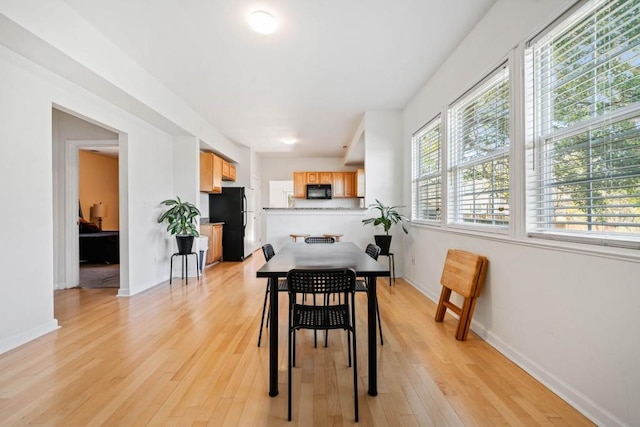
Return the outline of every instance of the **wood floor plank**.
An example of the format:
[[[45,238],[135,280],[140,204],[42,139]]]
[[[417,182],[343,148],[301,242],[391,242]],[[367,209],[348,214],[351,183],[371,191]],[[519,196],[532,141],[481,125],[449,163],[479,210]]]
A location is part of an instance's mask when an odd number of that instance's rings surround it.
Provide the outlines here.
[[[385,345],[378,345],[378,397],[367,396],[366,294],[356,296],[357,331],[359,424],[354,422],[352,369],[347,366],[347,339],[342,331],[331,331],[327,349],[321,332],[317,349],[313,345],[313,333],[304,330],[297,334],[297,365],[293,373],[293,423],[287,423],[287,295],[281,294],[279,310],[279,396],[268,397],[268,328],[264,329],[262,348],[256,345],[266,281],[255,277],[255,271],[265,261],[259,251],[243,263],[222,263],[206,268],[200,281],[165,283],[130,298],[117,298],[115,289],[72,289],[54,292],[55,314],[61,328],[0,356],[0,425],[5,426],[102,426],[172,425],[185,426],[287,426],[291,425],[342,426],[456,426],[520,425],[591,426],[591,422],[471,332],[464,343],[454,340],[456,321],[448,316],[443,323],[434,323],[435,304],[400,278],[392,288],[383,280],[378,288]]]

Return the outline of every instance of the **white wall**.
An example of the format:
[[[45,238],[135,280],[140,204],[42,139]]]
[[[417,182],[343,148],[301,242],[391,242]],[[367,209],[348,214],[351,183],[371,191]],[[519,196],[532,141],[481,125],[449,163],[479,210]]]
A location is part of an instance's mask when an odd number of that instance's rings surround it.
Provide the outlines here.
[[[355,171],[355,167],[344,166],[344,161],[340,158],[297,158],[285,157],[281,158],[265,157],[262,161],[261,187],[262,191],[262,207],[267,206],[269,202],[270,195],[269,190],[269,181],[276,181],[293,180],[293,172],[302,171],[328,171],[332,172]],[[294,203],[296,207],[333,207],[356,208],[360,205],[358,199],[352,198],[338,198],[329,200],[317,200],[295,199]]]
[[[344,166],[342,158],[315,158],[301,157],[297,158],[289,157],[262,157],[261,171],[263,198],[264,203],[268,202],[269,198],[269,181],[273,180],[278,181],[289,180],[293,180],[293,172],[300,171],[355,171],[357,168]]]
[[[637,330],[640,319],[640,258],[637,251],[610,250],[594,247],[546,243],[520,236],[504,237],[482,236],[423,226],[413,226],[405,240],[405,278],[436,301],[440,292],[439,280],[447,249],[459,248],[487,255],[490,261],[487,281],[476,307],[472,329],[503,353],[540,380],[599,425],[640,425],[640,335]],[[410,145],[411,135],[505,58],[510,50],[540,30],[572,2],[551,0],[499,0],[479,24],[419,92],[404,110],[404,195],[405,204],[410,205]]]
[[[241,161],[236,145],[230,141],[192,110],[189,106],[85,21],[64,0],[47,0],[34,7],[33,3],[19,0],[0,0],[0,22],[3,31],[1,43],[42,66],[55,72],[82,87],[87,88],[102,98],[165,131],[174,135],[188,134],[195,135],[212,149],[236,161]]]
[[[289,234],[307,234],[319,236],[325,233],[343,234],[339,241],[353,242],[364,250],[368,243],[374,243],[370,227],[363,227],[361,221],[369,216],[366,210],[329,210],[325,211],[305,210],[269,209],[265,211],[266,223],[266,242],[271,243],[276,251],[280,250],[284,245],[292,240]],[[386,257],[381,257],[380,262],[384,265],[387,261]]]
[[[133,295],[169,279],[169,255],[173,252],[173,242],[156,220],[161,211],[160,200],[175,197],[177,191],[190,194],[187,199],[197,200],[197,144],[190,142],[200,140],[233,159],[238,159],[237,147],[194,113],[181,101],[78,17],[66,3],[56,0],[40,4],[37,8],[26,2],[3,0],[0,21],[2,32],[0,51],[0,114],[3,122],[0,128],[0,178],[4,183],[3,196],[20,201],[21,210],[4,210],[0,215],[3,237],[13,245],[3,249],[0,266],[9,285],[0,288],[0,353],[8,350],[56,328],[57,323],[53,316],[53,272],[54,250],[53,190],[66,170],[58,154],[54,171],[52,108],[58,108],[118,134],[120,151],[119,188],[120,195],[121,283],[120,296]],[[174,150],[182,144],[189,146],[186,151]],[[56,233],[61,233],[60,224],[56,224]]]
[[[365,160],[365,199],[367,204],[374,203],[376,198],[386,205],[401,205],[403,200],[402,183],[402,163],[403,155],[402,132],[402,113],[394,111],[388,112],[366,112],[364,118],[365,123],[364,130]]]
[[[269,182],[269,207],[279,207],[284,208],[289,207],[289,198],[293,193],[293,180],[283,181],[279,181],[273,180]]]
[[[0,249],[0,269],[3,273],[3,284],[0,288],[0,353],[56,328],[58,323],[53,317],[53,252],[52,147],[51,143],[52,121],[49,84],[32,75],[24,76],[20,68],[8,63],[5,58],[4,50],[0,48],[0,115],[2,122],[0,129],[0,177],[3,199],[13,203],[19,203],[20,209],[0,209],[0,232],[4,243]]]
[[[403,172],[402,113],[393,111],[383,112],[366,112],[364,118],[365,172],[365,202],[367,207],[377,200],[388,206],[404,206],[403,200],[402,181]],[[401,250],[404,234],[400,226],[392,226],[389,234],[393,236],[390,249],[395,255],[396,267],[396,276],[403,277],[404,254]],[[378,226],[374,229],[370,227],[372,234],[384,234],[383,226]],[[406,207],[397,209],[403,214],[409,216],[410,210]],[[373,216],[377,216],[378,210],[368,212]]]
[[[69,179],[67,172],[69,168],[66,164],[66,154],[65,145],[74,140],[112,140],[117,145],[118,135],[111,131],[73,116],[57,109],[52,109],[52,133],[53,179],[53,209],[54,277],[55,289],[60,289],[77,285],[77,280],[73,280],[74,283],[67,283],[67,266],[77,269],[79,264],[70,260],[65,257],[65,248],[77,252],[77,241],[67,241],[70,233],[66,232],[69,226],[78,229],[75,225],[75,217],[73,223],[67,224],[68,220],[65,216],[65,202],[70,196],[65,185],[67,179]],[[85,215],[88,215],[88,207],[84,207]],[[74,279],[77,279],[77,274],[73,273]]]

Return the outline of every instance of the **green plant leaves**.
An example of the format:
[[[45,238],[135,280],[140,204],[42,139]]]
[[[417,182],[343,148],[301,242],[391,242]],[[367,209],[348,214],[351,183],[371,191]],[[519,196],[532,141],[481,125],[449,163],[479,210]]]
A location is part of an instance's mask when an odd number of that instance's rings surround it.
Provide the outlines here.
[[[401,214],[396,209],[403,206],[392,206],[390,207],[383,204],[376,198],[376,203],[369,206],[380,211],[379,216],[362,220],[363,225],[372,224],[375,226],[382,225],[387,236],[391,227],[395,224],[401,225],[403,231],[408,234],[408,230],[403,221],[410,221],[407,217]]]
[[[198,237],[199,233],[196,224],[196,218],[201,214],[196,206],[188,202],[182,202],[178,196],[174,199],[163,200],[160,204],[171,207],[164,212],[163,212],[158,219],[158,223],[162,223],[164,221],[168,221],[167,231],[173,235],[181,235]]]

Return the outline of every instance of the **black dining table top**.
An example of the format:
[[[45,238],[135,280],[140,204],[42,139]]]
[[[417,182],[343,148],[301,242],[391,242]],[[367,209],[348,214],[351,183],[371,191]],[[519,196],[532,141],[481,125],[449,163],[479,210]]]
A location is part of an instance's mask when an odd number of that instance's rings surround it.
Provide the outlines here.
[[[367,276],[388,277],[390,274],[389,270],[378,263],[352,242],[338,242],[331,244],[310,244],[302,242],[290,242],[283,247],[271,260],[263,265],[256,273],[257,277],[285,277],[288,271],[294,268],[304,269],[343,268],[353,268],[358,276]]]

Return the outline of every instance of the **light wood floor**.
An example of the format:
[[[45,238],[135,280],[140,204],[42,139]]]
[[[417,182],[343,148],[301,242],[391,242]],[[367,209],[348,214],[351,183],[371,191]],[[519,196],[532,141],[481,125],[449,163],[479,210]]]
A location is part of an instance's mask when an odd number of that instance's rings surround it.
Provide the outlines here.
[[[185,426],[354,425],[352,371],[346,366],[345,333],[332,331],[328,348],[313,348],[311,334],[300,333],[298,343],[298,368],[294,368],[294,396],[293,423],[286,422],[286,295],[281,298],[279,396],[268,397],[268,338],[264,334],[262,347],[256,347],[265,280],[255,278],[255,271],[265,261],[258,251],[245,263],[226,263],[208,268],[201,282],[165,284],[130,298],[115,298],[116,289],[74,289],[55,292],[55,315],[62,328],[0,356],[0,425],[116,426],[169,425]],[[434,322],[435,304],[400,279],[392,290],[382,280],[379,293],[385,345],[379,346],[379,396],[367,396],[366,295],[357,296],[360,426],[562,425],[567,426],[593,425],[584,417],[472,333],[464,344],[454,339],[455,319],[448,317],[442,325]]]

